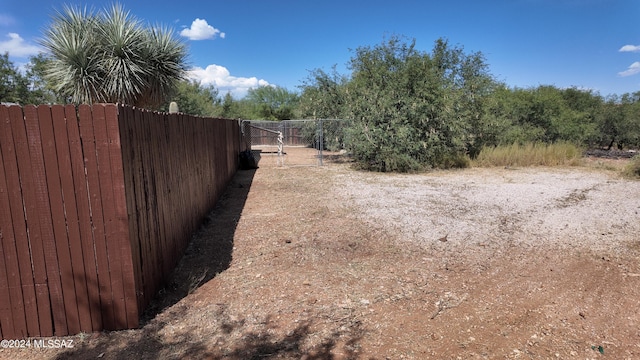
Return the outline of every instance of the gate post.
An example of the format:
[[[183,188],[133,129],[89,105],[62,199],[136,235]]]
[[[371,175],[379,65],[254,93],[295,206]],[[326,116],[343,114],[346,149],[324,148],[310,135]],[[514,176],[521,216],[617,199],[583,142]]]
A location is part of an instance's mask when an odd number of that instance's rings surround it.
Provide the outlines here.
[[[317,135],[318,133],[318,162],[319,166],[323,166],[323,142],[324,144],[323,137],[323,123],[322,119],[319,119],[317,124],[318,128]]]

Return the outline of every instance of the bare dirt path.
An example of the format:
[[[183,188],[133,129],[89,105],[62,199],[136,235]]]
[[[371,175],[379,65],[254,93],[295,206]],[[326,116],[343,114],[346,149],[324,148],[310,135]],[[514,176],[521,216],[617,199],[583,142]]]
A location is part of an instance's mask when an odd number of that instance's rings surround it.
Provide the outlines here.
[[[640,182],[619,179],[611,173],[582,168],[560,169],[472,169],[411,175],[393,175],[356,172],[343,163],[323,167],[277,167],[266,164],[256,171],[240,171],[201,232],[194,240],[173,279],[152,309],[156,312],[141,329],[72,337],[76,347],[65,350],[0,350],[0,358],[93,359],[278,359],[599,359],[640,359]]]

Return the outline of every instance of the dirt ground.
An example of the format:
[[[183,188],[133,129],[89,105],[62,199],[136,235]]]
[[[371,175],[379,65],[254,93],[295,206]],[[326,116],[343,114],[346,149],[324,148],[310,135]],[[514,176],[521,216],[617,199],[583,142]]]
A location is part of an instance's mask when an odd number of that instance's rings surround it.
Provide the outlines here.
[[[620,179],[608,164],[599,163],[583,167],[552,169],[548,168],[470,169],[407,175],[366,173],[351,170],[348,163],[325,161],[325,167],[293,166],[295,153],[288,153],[289,160],[279,168],[274,159],[263,155],[259,169],[239,171],[201,231],[196,235],[170,283],[147,313],[141,329],[74,336],[74,349],[0,349],[0,359],[515,359],[640,359],[640,182]]]

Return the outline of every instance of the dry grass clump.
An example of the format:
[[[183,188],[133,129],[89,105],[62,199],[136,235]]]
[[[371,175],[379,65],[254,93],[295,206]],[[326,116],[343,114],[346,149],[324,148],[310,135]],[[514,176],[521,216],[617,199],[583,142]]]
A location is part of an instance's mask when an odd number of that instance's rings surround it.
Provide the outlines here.
[[[630,178],[640,179],[640,155],[635,155],[625,167],[622,172],[623,176]]]
[[[563,142],[554,143],[554,144],[534,143],[528,143],[523,145],[515,144],[505,146],[489,147],[483,148],[477,157],[473,162],[474,166],[484,167],[505,166],[579,166],[582,155],[582,150],[574,144]]]

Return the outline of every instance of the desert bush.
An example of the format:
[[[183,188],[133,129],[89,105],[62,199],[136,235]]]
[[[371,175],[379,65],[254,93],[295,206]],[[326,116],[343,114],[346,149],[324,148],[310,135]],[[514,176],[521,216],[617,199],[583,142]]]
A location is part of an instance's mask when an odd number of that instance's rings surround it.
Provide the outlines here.
[[[626,177],[633,178],[640,178],[640,155],[636,155],[631,159],[629,164],[625,167],[623,171],[623,175]]]
[[[582,150],[577,146],[571,143],[564,142],[552,143],[554,144],[536,143],[528,143],[521,145],[517,143],[507,146],[487,147],[483,148],[473,162],[475,166],[487,167],[496,166],[542,166],[579,165],[582,154]]]
[[[356,166],[369,170],[386,172],[395,171],[402,172],[462,165],[471,137],[469,119],[480,116],[481,110],[479,102],[491,80],[482,53],[465,54],[462,48],[449,46],[446,40],[437,40],[431,53],[426,53],[416,50],[415,42],[406,43],[396,36],[378,46],[358,48],[350,63],[352,74],[344,92],[346,98],[343,115],[352,121],[345,134],[345,145],[352,155]]]

